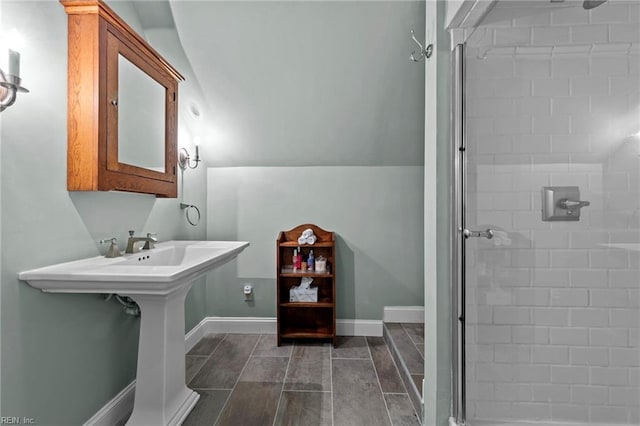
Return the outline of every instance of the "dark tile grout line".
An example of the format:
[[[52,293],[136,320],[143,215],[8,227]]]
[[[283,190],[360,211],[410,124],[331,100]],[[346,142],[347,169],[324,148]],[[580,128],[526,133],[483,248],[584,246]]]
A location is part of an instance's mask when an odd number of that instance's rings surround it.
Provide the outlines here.
[[[284,389],[292,357],[297,345],[295,342],[291,345],[291,350],[288,356],[288,361],[283,380],[280,395],[274,416],[273,425],[275,425],[279,413],[282,397],[284,392],[330,393],[331,397],[331,416],[332,426],[335,425],[334,401],[333,386],[333,372],[332,363],[334,359],[343,360],[369,360],[373,367],[377,382],[391,426],[393,422],[388,406],[385,395],[406,395],[410,401],[407,388],[403,380],[400,381],[406,392],[405,393],[391,392],[383,392],[377,369],[371,352],[371,348],[367,336],[363,336],[364,340],[369,356],[365,358],[361,357],[354,358],[340,357],[333,357],[333,346],[329,346],[330,378],[330,383],[331,389],[327,391]],[[225,390],[230,392],[212,425],[216,425],[225,409],[231,396],[248,364],[252,358],[284,358],[284,356],[254,356],[255,351],[259,344],[264,334],[258,334],[258,338],[237,379],[232,388],[191,388],[194,390]],[[230,333],[225,333],[223,338],[218,343],[209,355],[186,355],[201,358],[206,358],[204,363],[200,367],[194,374],[193,377],[197,375],[209,359],[220,347],[222,343],[226,340]],[[400,373],[397,363],[392,355],[389,347],[385,341],[385,346],[394,366],[399,374]],[[415,416],[419,419],[414,407],[411,403]]]
[[[391,351],[391,350],[386,342],[383,337],[383,342],[385,343],[385,347],[390,358],[397,372],[400,379],[400,382],[405,391],[404,393],[400,393],[392,392],[384,393],[382,394],[397,395],[406,395],[413,410],[414,415],[421,424],[420,418],[414,405],[409,394],[409,392],[405,383],[401,376],[400,368],[399,368]],[[375,369],[375,363],[374,366]]]
[[[417,416],[419,423],[422,423],[421,413],[418,413],[418,408],[415,403],[413,396],[417,395],[418,399],[422,402],[422,392],[418,390],[409,370],[391,334],[385,324],[383,322],[383,338],[389,351],[391,352],[392,358],[397,369],[411,403]]]
[[[424,357],[422,354],[422,353],[419,348],[419,345],[408,332],[405,327],[405,324],[407,323],[401,323],[403,329],[409,338],[410,340],[416,348],[423,359],[424,361]]]
[[[285,385],[293,353],[295,347],[295,343],[291,348],[291,351],[290,351],[284,376],[282,380],[280,396],[279,395],[278,401],[274,415],[274,417],[272,425],[275,426],[277,420],[284,391],[284,385]],[[277,343],[276,346],[277,348]]]
[[[333,380],[333,356],[332,358],[334,343],[335,345],[335,338],[331,344],[329,348],[329,360],[330,382],[330,389],[331,395],[330,393],[331,407],[331,425],[333,426],[335,425],[334,414],[335,412],[334,407],[334,403]]]
[[[326,391],[308,390],[284,389],[285,384],[291,360],[296,346],[295,342],[291,345],[291,349],[284,378],[283,379],[281,391],[274,417],[274,426],[279,414],[281,400],[284,392],[330,393],[331,399],[331,420],[332,426],[335,425],[334,415],[333,372],[332,363],[334,359],[357,360],[368,360],[372,363],[378,384],[390,423],[393,426],[393,421],[388,406],[385,395],[405,395],[411,400],[406,386],[403,379],[401,382],[406,392],[405,393],[391,392],[383,392],[377,369],[371,352],[371,348],[369,344],[368,336],[363,336],[369,356],[368,358],[359,358],[333,357],[333,345],[329,345],[329,354],[330,390]],[[208,391],[215,390],[230,391],[213,424],[217,424],[228,402],[251,358],[284,358],[284,356],[254,356],[255,351],[259,344],[263,336],[269,336],[264,334],[257,334],[258,338],[237,379],[232,388],[191,388],[189,389]],[[216,352],[231,333],[224,333],[224,336],[213,349],[209,355],[190,355],[186,354],[186,356],[198,358],[205,358],[204,362],[193,375],[192,381],[195,378],[209,359]],[[396,362],[386,341],[383,339],[387,351],[398,374],[401,374]],[[419,419],[412,402],[411,404],[416,418]],[[129,413],[120,420],[127,418],[132,413]]]
[[[198,374],[202,369],[209,359],[218,349],[222,343],[227,337],[229,333],[225,333],[224,336],[218,343],[208,356],[195,355],[201,357],[206,357],[206,358],[202,364],[195,372],[192,378],[189,382],[191,382]],[[193,350],[198,343],[203,340],[206,335],[204,335],[194,347],[193,346],[191,350]],[[192,390],[197,389],[201,389],[199,388],[191,388]],[[192,356],[190,355],[186,354],[188,355],[186,356]],[[187,385],[188,388],[188,382],[186,385]]]
[[[385,347],[390,358],[399,376],[400,376],[400,368],[398,366],[394,357],[393,356],[389,347],[385,341]],[[404,381],[401,376],[400,381],[405,391],[404,393],[388,392],[388,394],[400,394],[407,395],[408,398],[409,396],[409,392]],[[416,411],[414,407],[414,412]],[[413,408],[413,403],[412,406]]]
[[[423,361],[423,371],[424,369],[424,357],[420,351],[417,344],[409,333],[406,329],[404,325],[405,325],[405,323],[401,323],[402,329],[404,333],[408,338],[411,343],[416,350]],[[413,373],[408,370],[410,375],[418,375],[421,373]]]
[[[371,348],[369,344],[369,341],[366,336],[364,339],[366,344],[367,348],[376,378],[381,394],[387,415],[388,415],[390,425],[393,425],[393,421],[390,414],[387,402],[385,396],[384,392],[383,392],[378,372],[371,352]]]
[[[195,390],[210,391],[229,391],[234,389],[232,388],[203,388],[199,387],[201,388],[189,388],[191,389],[195,391]]]
[[[224,337],[218,343],[214,348],[209,355],[193,355],[185,354],[185,359],[188,355],[190,357],[205,358],[203,363],[195,372],[192,379],[189,382],[194,379],[208,360],[216,351],[219,347],[221,343],[225,340],[229,333],[224,333]],[[186,382],[185,386],[192,390],[228,390],[230,389],[212,388],[190,388]],[[133,412],[130,411],[122,417],[119,422],[129,418]],[[207,336],[205,335],[200,338],[200,340],[190,349],[192,350],[203,338]]]
[[[225,408],[227,405],[240,379],[248,364],[251,359],[254,352],[256,348],[260,342],[262,334],[258,334],[258,338],[251,351],[242,369],[239,374],[237,379],[232,389],[220,410],[213,424],[215,426],[223,413]]]
[[[360,357],[354,358],[356,357],[332,357],[332,359],[341,360],[372,360],[372,358],[364,358]]]
[[[400,356],[400,352],[394,340],[390,334],[391,333],[386,333],[390,336],[389,337],[390,346],[393,346],[395,352],[399,361],[400,361],[400,365],[401,369],[396,365],[396,369],[397,367],[399,371],[404,371],[410,375],[411,377],[411,373],[403,358]],[[413,387],[417,392],[417,387],[413,383]],[[417,395],[421,395],[420,391]],[[405,388],[407,388],[406,384],[405,383]]]

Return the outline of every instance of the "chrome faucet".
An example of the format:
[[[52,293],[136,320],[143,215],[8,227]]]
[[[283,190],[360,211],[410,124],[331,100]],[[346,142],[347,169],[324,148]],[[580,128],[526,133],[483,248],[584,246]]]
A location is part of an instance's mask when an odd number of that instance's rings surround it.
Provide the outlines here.
[[[573,214],[574,211],[583,207],[590,206],[590,201],[585,201],[573,200],[566,198],[558,200],[557,204],[559,208],[567,210],[567,214],[569,215]]]
[[[114,238],[102,239],[98,242],[101,244],[110,243],[110,246],[105,256],[107,258],[111,258],[118,257],[122,256],[119,250],[117,243],[117,238],[113,237]]]
[[[134,237],[135,230],[129,230],[129,236],[125,253],[134,253],[134,249],[135,243],[143,241],[146,242],[142,248],[144,250],[155,248],[155,243],[157,242],[156,233],[147,233],[147,237]]]

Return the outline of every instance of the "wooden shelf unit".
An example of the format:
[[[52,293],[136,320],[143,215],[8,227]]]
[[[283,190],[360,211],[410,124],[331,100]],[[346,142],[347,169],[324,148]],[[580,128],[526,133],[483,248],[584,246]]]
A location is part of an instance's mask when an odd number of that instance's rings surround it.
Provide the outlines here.
[[[329,339],[334,346],[336,342],[336,324],[335,315],[336,311],[335,270],[335,236],[333,232],[327,231],[313,224],[304,224],[287,231],[280,232],[276,242],[277,270],[276,284],[277,289],[277,345],[281,345],[282,339]],[[323,255],[327,260],[327,272],[321,273],[313,271],[293,271],[293,251],[300,246],[305,260],[312,249],[316,258]],[[318,302],[290,302],[290,288],[300,285],[302,277],[314,278],[311,287],[318,287]],[[316,243],[312,245],[299,245],[297,240],[305,229],[312,229],[317,239]]]

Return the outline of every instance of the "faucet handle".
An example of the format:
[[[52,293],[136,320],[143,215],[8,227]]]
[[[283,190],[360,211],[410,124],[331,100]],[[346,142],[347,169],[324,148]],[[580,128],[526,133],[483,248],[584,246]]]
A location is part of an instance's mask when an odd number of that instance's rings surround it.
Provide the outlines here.
[[[130,237],[133,237],[135,233],[135,231],[133,230],[129,230],[128,232]]]
[[[146,250],[155,248],[155,243],[157,242],[157,238],[153,237],[158,234],[156,233],[147,233],[147,235],[144,246],[143,245],[143,250]]]
[[[118,247],[117,242],[117,238],[113,237],[114,238],[102,239],[99,242],[100,244],[111,243],[111,244],[105,256],[107,258],[111,258],[118,257],[122,256]]]

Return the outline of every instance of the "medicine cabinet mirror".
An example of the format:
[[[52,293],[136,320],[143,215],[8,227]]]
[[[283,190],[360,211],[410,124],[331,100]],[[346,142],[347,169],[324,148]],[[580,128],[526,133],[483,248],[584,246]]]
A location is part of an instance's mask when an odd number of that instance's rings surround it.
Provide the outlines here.
[[[118,162],[161,172],[165,170],[165,101],[165,87],[149,77],[143,71],[119,53],[118,58]]]
[[[163,197],[177,197],[176,163],[177,159],[177,106],[178,82],[185,79],[126,23],[100,0],[60,0],[68,16],[68,144],[67,163],[68,173],[67,186],[69,191],[104,191],[115,190],[153,194]]]

